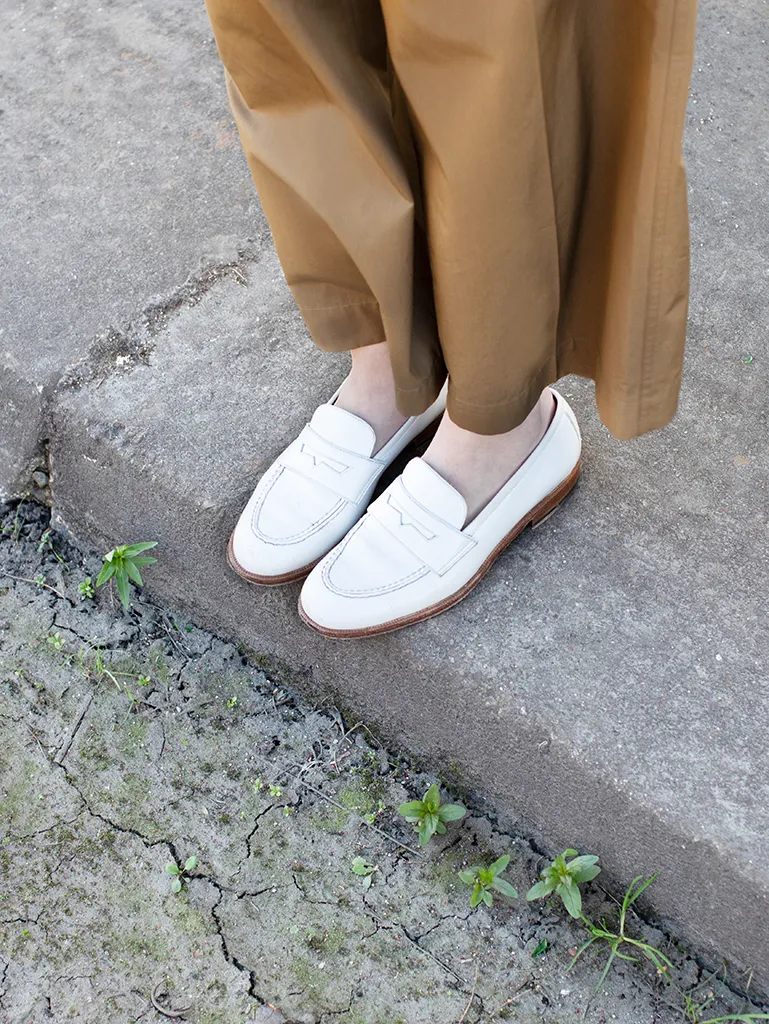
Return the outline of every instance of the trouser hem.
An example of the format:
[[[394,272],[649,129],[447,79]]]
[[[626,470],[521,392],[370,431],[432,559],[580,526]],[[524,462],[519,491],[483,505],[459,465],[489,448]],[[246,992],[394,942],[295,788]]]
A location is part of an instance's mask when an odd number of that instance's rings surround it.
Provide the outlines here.
[[[342,352],[383,342],[386,338],[379,307],[376,300],[321,307],[300,306],[300,311],[316,346],[325,352]]]
[[[544,388],[558,380],[559,376],[554,360],[547,362],[538,373],[532,376],[523,389],[507,398],[489,405],[483,405],[467,400],[450,381],[447,408],[451,420],[463,429],[482,435],[491,435],[509,432],[520,425],[534,409]]]

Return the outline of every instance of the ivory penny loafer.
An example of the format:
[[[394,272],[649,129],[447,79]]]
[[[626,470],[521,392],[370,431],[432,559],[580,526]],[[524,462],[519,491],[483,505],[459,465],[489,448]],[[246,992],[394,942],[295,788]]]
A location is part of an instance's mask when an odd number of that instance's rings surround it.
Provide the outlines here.
[[[503,550],[524,530],[549,514],[575,486],[580,472],[581,435],[574,415],[564,398],[553,390],[556,403],[553,419],[536,449],[474,519],[464,527],[467,511],[465,499],[421,458],[410,460],[401,476],[370,505],[367,513],[337,546],[313,569],[302,587],[298,611],[306,623],[323,635],[339,638],[368,637],[392,631],[434,616],[456,604],[472,590]]]
[[[329,402],[320,406],[294,442],[277,458],[260,479],[229,540],[227,555],[230,566],[242,577],[251,582],[267,585],[283,584],[304,577],[317,562],[339,542],[362,515],[382,474],[408,445],[428,433],[446,406],[446,388],[424,414],[410,418],[376,454],[372,454],[376,441],[374,429],[362,419],[334,405],[337,392]]]

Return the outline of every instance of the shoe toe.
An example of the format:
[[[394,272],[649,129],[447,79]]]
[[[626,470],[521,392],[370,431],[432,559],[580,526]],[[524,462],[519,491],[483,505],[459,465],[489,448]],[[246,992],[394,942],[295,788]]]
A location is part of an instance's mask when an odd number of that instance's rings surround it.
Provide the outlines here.
[[[405,548],[392,543],[392,539],[378,522],[367,515],[350,532],[345,539],[316,566],[305,581],[300,600],[300,612],[308,623],[322,632],[357,631],[379,627],[397,616],[404,597],[404,591],[427,571]]]
[[[346,503],[331,492],[311,485],[294,474],[278,467],[270,471],[260,482],[240,517],[232,536],[232,552],[237,568],[249,575],[267,578],[284,576],[308,568],[329,549],[328,536],[333,530],[332,543],[350,524],[341,521]]]

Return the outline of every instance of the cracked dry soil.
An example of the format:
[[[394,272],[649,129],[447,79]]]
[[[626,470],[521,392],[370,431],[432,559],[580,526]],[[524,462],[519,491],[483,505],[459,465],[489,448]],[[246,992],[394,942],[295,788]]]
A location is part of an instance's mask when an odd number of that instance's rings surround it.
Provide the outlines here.
[[[524,893],[545,861],[523,836],[503,833],[488,816],[471,812],[423,850],[395,810],[402,801],[420,796],[435,778],[383,749],[361,723],[346,721],[334,707],[308,706],[282,681],[269,678],[235,647],[153,605],[137,592],[128,614],[105,588],[92,601],[78,597],[77,584],[101,564],[56,535],[51,540],[64,565],[40,541],[49,522],[44,508],[30,504],[0,507],[0,823],[0,1023],[5,1024],[163,1021],[173,1014],[198,1024],[422,1024],[476,1024],[500,1020],[528,1023],[665,1024],[680,1019],[680,998],[652,971],[622,963],[594,995],[603,959],[591,950],[570,974],[565,970],[583,935],[557,906],[498,899],[493,908],[471,911],[457,869],[508,853],[513,857],[507,878]],[[692,957],[647,923],[633,923],[677,963],[676,982],[687,990],[698,984],[697,1001],[715,997],[706,1016],[747,1006],[727,986],[705,974]],[[195,855],[198,862],[176,896],[165,866]],[[608,895],[593,885],[587,907],[596,916],[613,913]],[[350,868],[359,855],[376,867],[369,885]],[[545,939],[548,951],[535,959],[531,953]]]

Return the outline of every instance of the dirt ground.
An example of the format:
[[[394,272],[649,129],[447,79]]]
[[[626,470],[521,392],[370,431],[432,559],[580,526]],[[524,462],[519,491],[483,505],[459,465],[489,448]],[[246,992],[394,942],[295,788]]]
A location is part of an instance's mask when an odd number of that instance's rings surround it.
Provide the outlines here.
[[[442,783],[445,799],[463,800],[456,779],[448,796],[442,780],[416,770],[407,757],[383,749],[362,723],[347,720],[333,707],[308,706],[285,681],[268,677],[239,649],[153,605],[134,589],[129,613],[106,587],[90,598],[77,592],[82,580],[95,579],[101,562],[47,531],[47,510],[26,503],[0,509],[0,1024],[148,1022],[182,1018],[198,1024],[422,1024],[478,1024],[505,1019],[525,1024],[664,1024],[705,1021],[730,1012],[761,1012],[700,966],[696,958],[650,924],[631,915],[631,934],[646,936],[675,962],[670,979],[648,966],[620,962],[595,991],[608,950],[591,947],[570,973],[565,969],[586,935],[556,901],[534,903],[497,897],[492,908],[469,906],[470,889],[456,876],[460,869],[510,854],[507,879],[524,894],[546,860],[522,835],[505,833],[487,816],[472,811],[424,848],[396,810],[401,802],[421,797],[432,781]],[[616,902],[594,882],[585,901],[589,916],[616,920]],[[175,894],[166,865],[181,867],[190,856],[198,859]],[[354,858],[364,858],[368,875],[353,872]]]

